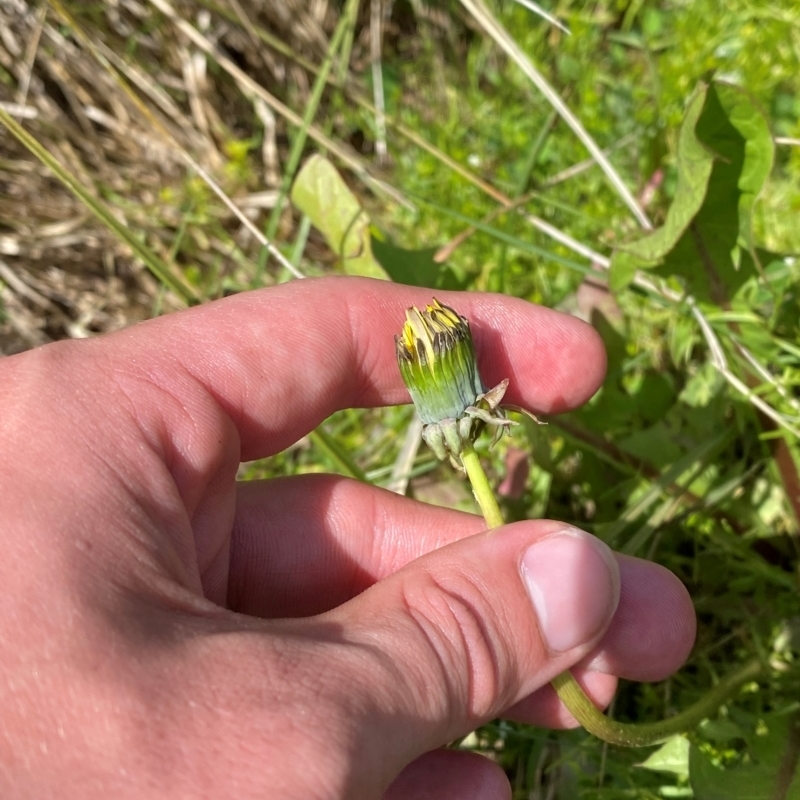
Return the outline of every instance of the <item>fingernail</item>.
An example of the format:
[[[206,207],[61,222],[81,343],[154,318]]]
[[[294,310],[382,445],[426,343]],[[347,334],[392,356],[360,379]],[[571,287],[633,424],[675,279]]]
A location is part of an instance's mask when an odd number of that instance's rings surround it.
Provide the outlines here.
[[[613,615],[619,601],[620,584],[618,567],[611,550],[596,537],[574,528],[566,528],[535,543],[524,553],[521,563],[521,572],[536,611],[542,636],[551,651],[565,652],[594,640],[605,628]]]

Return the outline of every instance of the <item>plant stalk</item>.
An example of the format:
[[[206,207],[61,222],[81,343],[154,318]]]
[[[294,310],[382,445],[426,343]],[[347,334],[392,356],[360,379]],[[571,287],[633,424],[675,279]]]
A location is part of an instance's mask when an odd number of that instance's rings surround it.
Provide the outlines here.
[[[478,456],[471,444],[467,444],[461,454],[462,462],[472,487],[475,498],[480,508],[489,529],[495,528],[504,524],[504,519],[486,474],[481,464]]]
[[[761,672],[763,667],[759,659],[752,659],[722,680],[689,708],[670,718],[654,723],[622,723],[608,718],[592,702],[568,670],[557,676],[551,683],[559,697],[570,712],[586,730],[608,743],[625,746],[651,746],[662,742],[677,734],[692,730],[704,719],[710,716],[744,684],[755,679]],[[462,462],[473,489],[474,495],[489,529],[501,526],[504,522],[502,514],[486,474],[472,445],[468,443],[461,456]]]

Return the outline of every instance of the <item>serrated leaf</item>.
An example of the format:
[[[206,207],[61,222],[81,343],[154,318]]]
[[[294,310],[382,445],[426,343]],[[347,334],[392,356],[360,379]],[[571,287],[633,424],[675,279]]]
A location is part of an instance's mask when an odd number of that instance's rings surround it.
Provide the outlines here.
[[[742,90],[735,86],[720,82],[715,85],[717,95],[729,121],[744,139],[745,154],[738,181],[739,196],[739,228],[740,244],[752,253],[755,247],[752,236],[752,208],[772,169],[774,158],[774,146],[771,132],[767,121],[753,99]],[[714,146],[715,142],[710,142],[708,146]]]
[[[678,180],[674,199],[662,227],[630,243],[620,246],[612,258],[610,283],[616,290],[628,284],[636,269],[650,269],[666,277],[680,277],[694,297],[724,305],[757,269],[756,252],[752,237],[752,207],[771,170],[773,155],[773,145],[768,126],[759,109],[744,91],[730,84],[716,82],[709,85],[701,84],[689,101],[678,139]]]
[[[386,279],[387,274],[375,258],[371,248],[370,218],[332,163],[316,153],[309,158],[298,173],[291,191],[291,200],[295,206],[309,217],[313,225],[322,233],[328,244],[341,260],[343,269],[347,274]]]
[[[697,138],[695,130],[704,108],[708,87],[702,83],[695,91],[689,101],[679,133],[678,144],[678,178],[674,198],[663,226],[633,242],[621,246],[614,254],[611,265],[611,281],[618,274],[616,281],[620,282],[623,275],[630,274],[634,264],[639,268],[649,268],[658,265],[673,248],[685,232],[702,205],[713,166],[713,157]]]

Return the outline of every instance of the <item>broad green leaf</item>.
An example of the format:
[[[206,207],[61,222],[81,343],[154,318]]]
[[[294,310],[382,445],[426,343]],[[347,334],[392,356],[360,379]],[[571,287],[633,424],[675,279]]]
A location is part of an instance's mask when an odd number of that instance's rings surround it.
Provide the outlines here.
[[[674,736],[656,750],[643,762],[637,766],[654,771],[667,772],[688,777],[689,771],[689,758],[690,742],[683,736]]]
[[[678,140],[678,179],[673,202],[662,227],[635,241],[621,246],[612,257],[610,281],[617,288],[621,288],[631,280],[636,268],[650,268],[659,264],[672,249],[683,235],[702,205],[713,165],[713,157],[700,142],[694,132],[703,110],[708,89],[702,83],[695,91],[688,103]]]
[[[638,269],[643,268],[645,265],[633,254],[621,249],[615,252],[611,262],[608,280],[608,285],[612,292],[618,292],[627,287],[633,279]]]
[[[466,284],[464,276],[457,275],[453,268],[447,265],[438,263],[433,258],[439,247],[433,247],[415,250],[408,250],[400,247],[389,241],[382,240],[373,235],[371,239],[372,250],[376,259],[393,281],[403,284],[446,290],[462,290]]]
[[[747,757],[741,765],[726,769],[715,766],[696,744],[691,745],[689,755],[690,782],[695,794],[695,800],[762,800],[779,796],[783,800],[800,800],[800,777],[794,752],[795,740],[799,734],[797,714],[773,713],[761,719],[756,731],[747,736]]]
[[[714,766],[710,760],[696,747],[691,746],[689,758],[690,782],[695,794],[695,800],[767,800],[771,793],[771,772],[765,765],[743,767],[729,770],[723,770]]]
[[[712,742],[725,742],[735,739],[744,739],[746,738],[741,727],[729,719],[725,718],[719,719],[709,719],[704,721],[699,727],[699,732],[702,734],[703,738]]]
[[[689,102],[679,136],[677,149],[678,179],[674,200],[661,228],[619,248],[612,259],[610,283],[617,290],[629,283],[636,269],[652,269],[665,277],[681,277],[688,291],[698,298],[723,306],[757,269],[756,252],[752,236],[752,207],[772,167],[773,146],[767,122],[755,104],[743,90],[730,84],[715,82],[698,88]]]
[[[635,397],[638,417],[648,424],[652,424],[663,418],[675,402],[675,394],[674,384],[669,373],[661,373],[652,371],[642,375],[635,388],[631,389],[631,395]]]
[[[374,257],[371,247],[370,222],[368,215],[332,163],[316,153],[306,162],[297,175],[291,194],[291,200],[298,209],[307,215],[324,236],[331,249],[340,257],[343,269],[347,274],[386,279],[387,274]]]
[[[720,82],[714,85],[720,102],[729,121],[744,140],[745,153],[738,181],[739,197],[739,229],[740,245],[752,253],[755,248],[752,236],[752,208],[772,169],[774,157],[774,148],[772,136],[768,123],[753,99],[741,89],[730,84]],[[715,148],[715,141],[705,142],[710,148]],[[761,264],[768,263],[768,259]]]
[[[293,187],[291,198],[296,207],[308,216],[312,222],[322,233],[330,247],[339,255],[344,271],[348,274],[391,279],[399,283],[439,289],[460,289],[465,287],[465,279],[452,268],[433,261],[437,247],[409,251],[375,235],[368,215],[331,162],[319,155],[313,155],[299,172]]]

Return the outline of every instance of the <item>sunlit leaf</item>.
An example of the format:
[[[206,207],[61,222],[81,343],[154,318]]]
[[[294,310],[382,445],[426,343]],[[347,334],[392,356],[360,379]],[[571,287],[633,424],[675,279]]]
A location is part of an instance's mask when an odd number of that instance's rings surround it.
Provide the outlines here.
[[[643,762],[638,766],[654,771],[674,773],[685,777],[689,775],[689,758],[690,742],[683,736],[675,736],[667,741],[656,750]]]
[[[773,146],[767,123],[757,106],[742,89],[729,84],[716,82],[709,85],[701,84],[689,102],[679,136],[677,149],[678,181],[673,202],[662,227],[619,248],[612,259],[610,285],[617,291],[629,283],[637,269],[650,269],[665,277],[680,277],[694,297],[722,305],[730,299],[748,278],[756,273],[758,258],[752,235],[752,207],[772,168]]]
[[[313,155],[299,171],[291,192],[291,199],[295,206],[309,217],[313,225],[322,233],[331,249],[339,256],[344,271],[348,274],[379,278],[387,278],[386,273],[374,257],[371,246],[370,219],[358,200],[331,162],[319,155]]]

